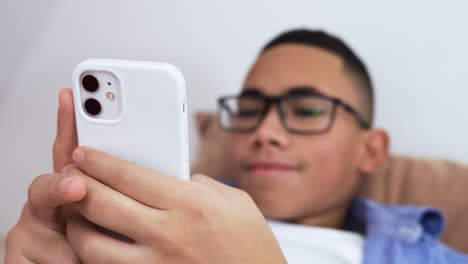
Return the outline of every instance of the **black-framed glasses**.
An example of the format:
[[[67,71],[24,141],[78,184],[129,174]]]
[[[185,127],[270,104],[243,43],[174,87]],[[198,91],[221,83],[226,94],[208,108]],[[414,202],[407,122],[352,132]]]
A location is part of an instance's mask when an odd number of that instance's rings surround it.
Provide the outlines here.
[[[356,118],[359,125],[365,129],[369,129],[371,126],[358,111],[345,102],[338,98],[332,97],[317,92],[312,88],[307,87],[303,88],[295,88],[286,94],[281,96],[266,96],[255,90],[249,90],[245,91],[239,95],[225,96],[218,99],[218,121],[222,129],[231,132],[254,132],[262,122],[265,117],[268,113],[272,105],[276,105],[281,122],[287,131],[300,134],[317,134],[327,132],[332,126],[335,119],[337,107],[341,107]]]

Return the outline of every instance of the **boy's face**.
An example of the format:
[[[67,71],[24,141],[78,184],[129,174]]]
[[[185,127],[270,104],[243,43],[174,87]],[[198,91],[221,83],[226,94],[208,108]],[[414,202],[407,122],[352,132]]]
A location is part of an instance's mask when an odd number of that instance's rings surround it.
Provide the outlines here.
[[[237,186],[249,193],[265,216],[271,218],[293,221],[308,224],[307,219],[324,216],[323,222],[308,222],[310,224],[327,226],[327,215],[343,214],[348,206],[359,180],[359,163],[363,156],[364,135],[366,131],[359,127],[356,118],[338,106],[333,126],[327,133],[311,135],[292,134],[286,131],[279,118],[276,107],[273,107],[254,133],[231,133],[229,169],[232,179]],[[339,98],[357,109],[361,109],[359,95],[352,78],[345,70],[340,58],[319,48],[293,44],[286,44],[269,49],[259,57],[245,80],[244,88],[254,88],[266,95],[273,96],[284,95],[292,87],[311,86],[326,95]]]

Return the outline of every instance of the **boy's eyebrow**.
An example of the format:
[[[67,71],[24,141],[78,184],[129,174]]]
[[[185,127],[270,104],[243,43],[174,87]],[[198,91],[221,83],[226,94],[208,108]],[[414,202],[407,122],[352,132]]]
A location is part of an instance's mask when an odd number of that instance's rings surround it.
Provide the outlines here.
[[[324,94],[317,89],[317,88],[310,86],[296,86],[298,87],[293,87],[287,90],[287,92],[283,95],[322,95]],[[263,96],[264,94],[260,89],[253,87],[249,87],[245,89],[241,92],[241,96]]]
[[[310,86],[302,86],[298,87],[294,87],[288,90],[287,94],[290,95],[322,95],[324,94],[317,89],[317,88]]]
[[[264,94],[258,89],[254,87],[251,87],[243,89],[240,95],[243,96],[263,96]]]

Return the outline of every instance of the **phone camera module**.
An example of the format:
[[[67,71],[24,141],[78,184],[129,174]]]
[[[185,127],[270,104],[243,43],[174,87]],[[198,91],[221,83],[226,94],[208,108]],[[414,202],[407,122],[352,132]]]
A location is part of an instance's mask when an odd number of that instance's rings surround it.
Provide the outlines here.
[[[88,113],[93,116],[94,116],[98,115],[101,111],[102,110],[101,105],[96,99],[90,98],[85,101],[84,107],[87,112]]]
[[[82,81],[82,85],[85,90],[89,92],[95,92],[97,91],[99,87],[99,83],[95,76],[89,75],[87,75],[83,77]]]

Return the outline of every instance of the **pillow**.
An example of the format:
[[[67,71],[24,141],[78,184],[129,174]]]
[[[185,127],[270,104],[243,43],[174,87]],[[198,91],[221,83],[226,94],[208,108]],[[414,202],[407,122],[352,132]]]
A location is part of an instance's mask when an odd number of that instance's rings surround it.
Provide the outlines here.
[[[404,205],[416,205],[436,207],[443,211],[446,218],[446,229],[442,238],[443,242],[457,250],[468,253],[468,199],[466,195],[468,191],[468,167],[450,161],[438,160],[431,160],[392,155],[381,170],[374,174],[366,176],[358,191],[358,196],[387,204]],[[228,152],[227,148],[228,134],[218,128],[216,112],[197,112],[196,119],[200,141],[198,152],[192,167],[192,173],[201,173],[218,179],[227,179],[228,175],[224,169]]]
[[[200,141],[195,160],[192,162],[191,169],[191,174],[200,173],[214,178],[223,179],[227,179],[227,175],[224,169],[225,167],[225,160],[227,157],[227,153],[228,134],[220,129],[217,124],[216,114],[212,112],[198,112],[195,116],[195,120]]]

